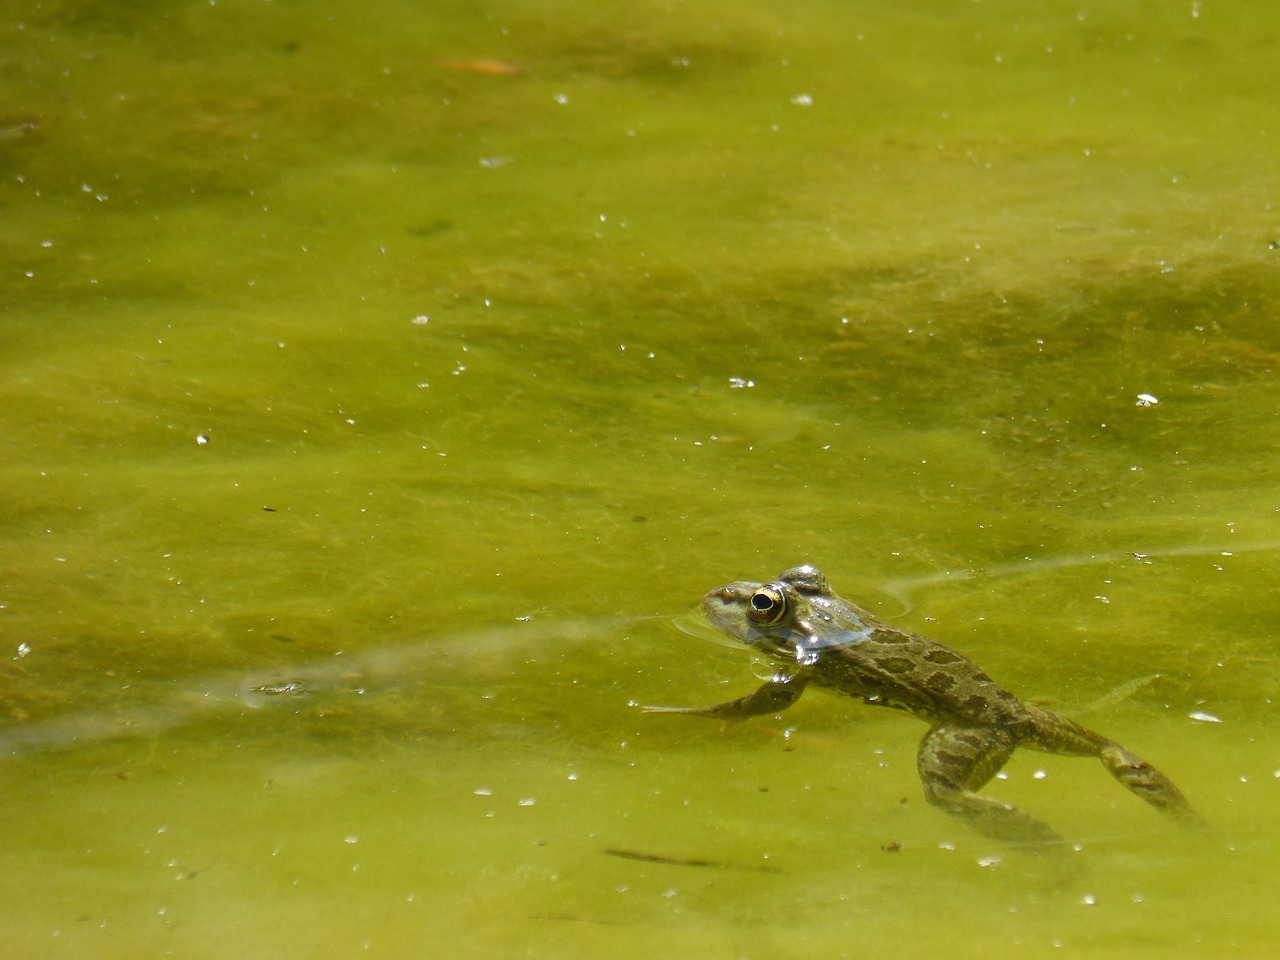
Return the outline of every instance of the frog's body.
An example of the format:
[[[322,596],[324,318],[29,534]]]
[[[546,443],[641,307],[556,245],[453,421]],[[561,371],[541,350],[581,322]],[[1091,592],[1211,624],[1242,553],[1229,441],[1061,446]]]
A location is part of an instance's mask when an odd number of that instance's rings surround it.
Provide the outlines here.
[[[794,703],[809,684],[873,704],[907,711],[931,724],[918,752],[918,769],[928,802],[962,817],[984,834],[1013,842],[1053,843],[1059,839],[1045,824],[1012,806],[977,794],[1019,746],[1059,754],[1097,757],[1118,781],[1152,805],[1190,820],[1196,816],[1178,788],[1154,767],[1111,740],[1068,719],[1021,701],[959,652],[927,638],[888,625],[864,609],[833,594],[825,577],[810,565],[788,569],[773,583],[735,582],[707,593],[702,606],[713,626],[781,663],[780,673],[751,694],[725,703],[702,708],[646,707],[647,711],[679,713],[732,720],[778,712]]]

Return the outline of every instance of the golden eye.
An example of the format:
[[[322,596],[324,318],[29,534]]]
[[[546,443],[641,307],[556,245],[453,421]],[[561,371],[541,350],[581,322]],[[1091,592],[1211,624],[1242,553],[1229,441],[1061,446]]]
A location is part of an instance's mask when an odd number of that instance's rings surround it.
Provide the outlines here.
[[[784,594],[772,585],[762,587],[753,593],[749,600],[748,618],[756,622],[767,625],[777,623],[786,613],[787,604]]]

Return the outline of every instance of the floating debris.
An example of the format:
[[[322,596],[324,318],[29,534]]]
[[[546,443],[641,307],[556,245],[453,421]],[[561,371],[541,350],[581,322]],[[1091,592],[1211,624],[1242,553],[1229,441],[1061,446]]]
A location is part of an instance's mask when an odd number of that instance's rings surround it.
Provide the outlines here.
[[[1190,719],[1197,722],[1212,723],[1219,723],[1223,722],[1221,718],[1206,712],[1196,711],[1188,715]]]
[[[441,66],[454,70],[484,75],[497,76],[504,76],[517,75],[523,73],[522,67],[508,61],[480,58],[482,59],[450,59],[441,61]]]

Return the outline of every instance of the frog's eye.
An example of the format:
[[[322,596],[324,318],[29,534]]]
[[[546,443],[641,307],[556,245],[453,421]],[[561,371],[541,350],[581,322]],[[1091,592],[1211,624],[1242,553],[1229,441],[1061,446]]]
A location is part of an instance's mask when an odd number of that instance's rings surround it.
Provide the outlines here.
[[[776,623],[785,615],[787,607],[786,599],[783,593],[774,586],[762,586],[752,594],[749,600],[748,617],[755,622],[767,625]]]

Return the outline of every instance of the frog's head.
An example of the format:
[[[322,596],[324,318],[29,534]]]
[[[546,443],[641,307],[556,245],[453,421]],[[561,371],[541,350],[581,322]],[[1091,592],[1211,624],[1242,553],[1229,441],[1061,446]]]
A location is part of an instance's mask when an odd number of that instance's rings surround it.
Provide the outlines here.
[[[789,659],[807,659],[818,648],[854,642],[865,638],[870,632],[849,610],[849,606],[833,595],[826,577],[814,567],[806,565],[790,568],[770,583],[734,582],[708,592],[701,604],[712,626],[761,652]]]

